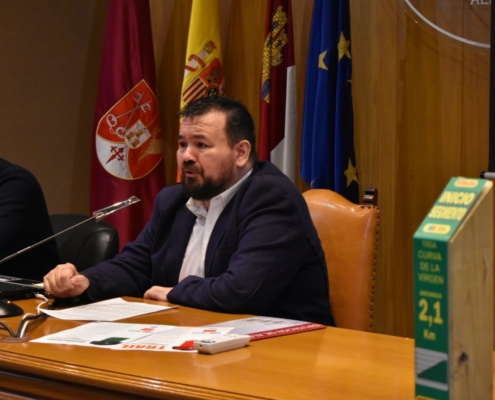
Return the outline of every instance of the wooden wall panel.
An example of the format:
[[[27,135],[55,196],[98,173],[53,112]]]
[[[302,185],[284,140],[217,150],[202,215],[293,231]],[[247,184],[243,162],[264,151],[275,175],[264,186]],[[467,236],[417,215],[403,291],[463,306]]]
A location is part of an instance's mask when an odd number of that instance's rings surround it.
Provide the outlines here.
[[[177,113],[180,108],[180,98],[186,53],[187,39],[192,1],[188,0],[172,1],[165,2],[159,1],[150,3],[153,23],[153,37],[156,47],[161,45],[161,59],[157,60],[157,96],[161,110],[164,157],[166,183],[170,184],[176,181],[177,171],[176,155],[177,145],[177,138],[179,127],[179,119]]]
[[[237,99],[244,103],[253,116],[257,132],[259,128],[261,77],[264,37],[264,18],[260,18],[266,11],[266,0],[238,0],[232,2],[228,22],[228,32],[224,48],[224,66],[226,78],[226,95]]]
[[[2,0],[0,6],[0,40],[2,54],[0,64],[0,118],[2,125],[0,136],[0,157],[24,166],[36,175],[42,186],[50,212],[68,212],[89,213],[89,172],[94,110],[96,97],[101,51],[103,44],[107,2],[102,0],[33,2],[26,0]]]
[[[356,123],[356,142],[361,183],[376,185],[380,191],[379,204],[382,211],[382,225],[380,242],[374,329],[379,332],[407,336],[413,336],[412,269],[412,236],[450,177],[459,175],[477,177],[482,169],[486,169],[488,152],[488,54],[476,48],[460,44],[418,22],[417,16],[405,7],[405,3],[385,0],[378,2],[351,0],[351,10],[353,41],[354,92]],[[445,27],[455,27],[454,34],[468,36],[469,21],[460,27],[450,22],[465,19],[470,11],[460,0],[447,3],[428,1],[414,2],[428,18]],[[485,18],[482,27],[485,37],[488,29]]]
[[[441,109],[442,97],[439,89],[441,74],[439,68],[439,54],[436,40],[410,18],[406,14],[405,23],[405,41],[403,50],[403,57],[401,61],[403,90],[399,105],[400,121],[397,127],[399,159],[395,185],[396,189],[394,247],[401,256],[401,269],[395,271],[396,279],[393,287],[394,301],[402,310],[387,316],[387,320],[393,323],[393,331],[397,330],[402,334],[412,335],[412,312],[413,308],[412,297],[412,236],[447,181],[442,162],[444,158],[448,159],[448,149],[444,148],[442,139],[444,131]],[[459,134],[459,129],[451,133],[454,142]],[[391,316],[400,314],[404,317],[391,320]]]
[[[404,282],[400,280],[404,266],[404,261],[393,246],[396,239],[396,220],[398,216],[395,211],[398,154],[397,121],[397,101],[401,86],[397,84],[400,71],[398,66],[397,5],[395,0],[372,2],[366,1],[351,1],[351,22],[353,69],[353,92],[355,123],[355,144],[361,191],[368,186],[379,188],[378,202],[381,212],[380,232],[376,280],[375,300],[373,330],[379,332],[392,332],[395,311],[394,306],[399,291],[404,291]]]

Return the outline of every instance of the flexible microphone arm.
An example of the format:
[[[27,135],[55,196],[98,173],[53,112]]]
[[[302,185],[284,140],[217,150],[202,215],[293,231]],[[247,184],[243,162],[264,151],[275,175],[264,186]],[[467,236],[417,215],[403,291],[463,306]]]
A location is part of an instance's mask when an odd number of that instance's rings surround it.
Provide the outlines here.
[[[140,199],[134,196],[133,196],[128,199],[124,201],[116,203],[112,205],[99,210],[93,212],[93,216],[53,235],[38,242],[19,251],[0,260],[0,264],[13,258],[23,253],[48,241],[56,237],[81,225],[89,221],[94,220],[97,222],[103,219],[109,215],[130,205],[136,203],[140,201]]]

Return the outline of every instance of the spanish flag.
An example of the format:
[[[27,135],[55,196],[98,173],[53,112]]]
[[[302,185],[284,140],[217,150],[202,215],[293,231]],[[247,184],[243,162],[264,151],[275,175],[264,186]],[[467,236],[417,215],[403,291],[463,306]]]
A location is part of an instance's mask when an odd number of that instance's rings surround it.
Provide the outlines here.
[[[184,75],[181,97],[181,108],[196,99],[202,97],[224,94],[224,71],[222,61],[221,30],[220,19],[220,0],[193,0],[188,37]]]

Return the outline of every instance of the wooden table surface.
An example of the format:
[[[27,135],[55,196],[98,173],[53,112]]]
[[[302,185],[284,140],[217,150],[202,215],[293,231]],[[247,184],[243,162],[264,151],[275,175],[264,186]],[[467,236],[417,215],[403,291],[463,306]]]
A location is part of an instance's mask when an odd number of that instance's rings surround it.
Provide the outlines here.
[[[0,398],[8,398],[7,393],[19,395],[59,399],[91,398],[120,399],[132,398],[211,399],[406,399],[414,399],[414,343],[412,339],[334,328],[325,329],[250,342],[247,347],[214,355],[166,352],[124,351],[76,346],[34,343],[0,343]],[[216,313],[183,307],[130,319],[125,322],[196,326],[221,322],[247,316]],[[60,320],[50,317],[43,322],[28,328],[28,337],[36,338],[80,325],[82,322]],[[16,302],[27,312],[34,312],[38,300],[31,299]],[[16,331],[21,317],[2,319]],[[7,336],[5,331],[0,330],[0,338]]]

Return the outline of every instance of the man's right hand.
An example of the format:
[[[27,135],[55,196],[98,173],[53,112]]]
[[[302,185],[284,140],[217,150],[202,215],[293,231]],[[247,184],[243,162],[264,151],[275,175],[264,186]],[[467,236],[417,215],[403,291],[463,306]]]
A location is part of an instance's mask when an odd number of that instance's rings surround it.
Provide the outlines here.
[[[66,264],[61,264],[49,272],[44,278],[44,291],[58,298],[67,298],[76,297],[82,294],[89,286],[89,280],[84,276],[79,274],[76,268],[73,264],[68,263]]]

